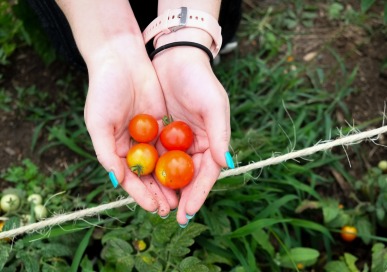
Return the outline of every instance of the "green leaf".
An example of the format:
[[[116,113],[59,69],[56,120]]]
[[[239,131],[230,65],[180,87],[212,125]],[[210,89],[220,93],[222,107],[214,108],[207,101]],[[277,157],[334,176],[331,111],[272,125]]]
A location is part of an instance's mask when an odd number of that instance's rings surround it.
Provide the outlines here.
[[[132,255],[133,249],[131,245],[125,241],[117,238],[108,240],[101,253],[101,257],[105,260],[110,263],[115,264],[117,271],[131,271],[134,266],[134,259]]]
[[[327,224],[328,224],[335,219],[338,215],[340,210],[337,204],[337,207],[325,206],[323,206],[322,211],[323,209],[324,223]]]
[[[358,230],[358,235],[362,240],[365,244],[369,244],[371,240],[371,236],[372,226],[371,222],[369,221],[367,217],[362,217],[357,220],[356,224],[355,224]]]
[[[137,255],[135,258],[135,268],[139,271],[155,272],[159,272],[163,271],[163,266],[158,262],[156,258],[152,257],[151,255],[147,253],[142,253],[144,254]],[[124,271],[122,270],[117,270],[120,271]]]
[[[364,13],[368,11],[375,2],[377,0],[361,0],[361,11]]]
[[[132,235],[133,227],[130,225],[123,228],[115,229],[105,234],[104,235],[101,241],[103,245],[104,244],[107,243],[109,240],[119,238],[119,239],[127,241],[131,239],[132,237]]]
[[[305,220],[299,219],[292,219],[291,224],[294,226],[303,227],[301,228],[309,229],[320,232],[325,236],[331,240],[333,241],[331,234],[327,228],[321,225],[320,224]]]
[[[172,256],[176,256],[180,257],[185,255],[189,253],[190,251],[188,247],[190,247],[194,242],[194,238],[201,234],[203,231],[207,230],[207,227],[203,225],[196,223],[192,223],[187,226],[187,228],[179,231],[171,238],[170,242],[167,246],[167,250],[169,251]]]
[[[3,227],[2,231],[6,231],[18,228],[20,225],[20,220],[17,216],[13,216],[9,218],[5,223]]]
[[[207,272],[209,271],[208,267],[201,263],[201,262],[198,258],[194,257],[190,256],[192,257],[188,257],[182,260],[179,266],[182,272]]]
[[[0,270],[1,272],[8,259],[10,251],[10,246],[6,244],[4,244],[0,242]]]
[[[376,243],[372,248],[372,264],[371,271],[385,271],[387,268],[387,250],[384,245],[385,244],[380,243]]]
[[[49,129],[49,130],[51,134],[52,135],[56,138],[64,145],[79,155],[82,156],[87,159],[94,161],[96,160],[95,156],[94,156],[87,152],[77,145],[74,139],[69,137],[66,133],[66,131],[64,127],[53,127]]]
[[[33,272],[40,271],[40,267],[39,263],[40,259],[39,256],[35,255],[30,255],[32,254],[24,252],[20,254],[20,258],[22,261],[25,267],[25,270],[28,272]]]
[[[344,253],[344,260],[347,265],[349,270],[352,272],[359,272],[358,267],[357,269],[355,262],[356,264],[357,258],[351,254],[347,253]]]
[[[385,211],[383,207],[377,207],[376,210],[376,214],[377,218],[379,221],[383,221],[385,217]]]
[[[263,230],[261,229],[252,233],[252,235],[254,239],[262,248],[264,250],[273,258],[274,258],[275,250],[270,240],[270,236]]]
[[[235,231],[228,235],[229,237],[234,238],[242,237],[251,234],[256,231],[263,228],[270,227],[277,224],[282,223],[287,223],[292,221],[292,219],[280,219],[268,218],[266,219],[262,219],[256,220],[246,225],[235,230]]]
[[[94,227],[91,227],[86,233],[82,240],[78,246],[78,247],[73,258],[72,264],[71,265],[71,269],[70,271],[74,272],[78,271],[78,268],[81,261],[84,253],[88,245],[92,234],[94,230]]]
[[[277,213],[278,213],[279,209],[283,206],[294,200],[299,199],[299,197],[295,195],[286,195],[279,199],[278,199],[269,205],[260,212],[257,216],[257,218],[268,218]]]
[[[177,232],[179,227],[178,226],[175,221],[168,218],[168,219],[163,222],[161,222],[155,226],[152,235],[152,244],[157,245],[162,245],[168,243],[173,235]]]
[[[94,272],[95,270],[93,268],[93,262],[89,259],[87,255],[85,255],[82,260],[80,264],[80,266],[82,270],[82,272]]]
[[[294,268],[296,264],[301,264],[306,267],[311,266],[315,264],[319,256],[320,255],[318,251],[314,249],[308,248],[298,247],[300,248],[294,248],[289,251],[288,254],[284,254],[280,256],[279,260],[282,267],[289,268]]]
[[[53,242],[49,243],[43,243],[38,247],[41,248],[41,253],[43,257],[51,258],[54,257],[72,257],[74,252],[73,253],[73,249],[69,247],[69,246],[62,243],[58,243]]]
[[[202,207],[201,212],[202,215],[204,219],[205,224],[207,225],[211,234],[215,236],[216,235],[220,235],[225,234],[230,232],[231,228],[230,221],[227,214],[224,212],[220,212],[220,208],[216,207],[211,210],[211,212],[210,213],[206,207]]]
[[[324,270],[327,272],[351,272],[348,268],[345,262],[343,261],[332,261],[325,265]]]

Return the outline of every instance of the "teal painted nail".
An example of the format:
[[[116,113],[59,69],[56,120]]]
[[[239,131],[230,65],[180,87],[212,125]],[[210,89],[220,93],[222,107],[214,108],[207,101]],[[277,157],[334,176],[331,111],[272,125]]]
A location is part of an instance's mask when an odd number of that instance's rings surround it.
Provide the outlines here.
[[[120,184],[119,183],[113,171],[112,171],[110,172],[109,173],[109,177],[113,186],[115,187],[113,188],[118,188],[116,187]]]
[[[186,218],[189,220],[190,220],[196,215],[194,214],[192,215],[186,214]]]
[[[169,211],[174,212],[178,209],[176,208]]]
[[[231,155],[229,151],[228,150],[225,154],[226,161],[227,165],[230,169],[234,169],[235,167],[232,156]]]
[[[169,214],[165,215],[167,216],[159,216],[163,219],[167,219],[169,216]]]
[[[185,223],[187,224],[179,224],[180,227],[184,229],[185,228],[186,228],[189,222]]]

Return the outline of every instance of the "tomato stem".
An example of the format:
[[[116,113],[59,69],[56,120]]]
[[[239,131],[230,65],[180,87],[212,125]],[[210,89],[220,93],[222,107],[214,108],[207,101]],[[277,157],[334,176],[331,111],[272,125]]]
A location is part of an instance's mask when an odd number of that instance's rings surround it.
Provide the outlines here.
[[[172,115],[167,115],[163,117],[162,120],[164,126],[166,126],[173,122],[174,121]]]
[[[137,165],[133,166],[130,168],[132,172],[136,173],[138,176],[138,177],[142,177],[141,176],[143,172],[143,167],[140,165]]]

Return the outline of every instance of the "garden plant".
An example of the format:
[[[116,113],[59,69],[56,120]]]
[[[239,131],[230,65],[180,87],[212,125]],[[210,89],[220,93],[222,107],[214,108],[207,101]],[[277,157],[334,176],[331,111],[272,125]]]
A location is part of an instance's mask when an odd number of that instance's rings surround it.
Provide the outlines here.
[[[184,229],[179,227],[174,211],[166,218],[144,211],[134,203],[76,220],[0,240],[0,271],[85,271],[182,271],[231,271],[236,272],[267,271],[386,272],[387,268],[387,139],[384,134],[374,138],[321,152],[218,180],[202,208]],[[384,125],[386,120],[387,52],[387,4],[382,1],[369,0],[353,1],[336,0],[322,1],[293,0],[289,1],[264,1],[244,0],[243,17],[237,36],[239,47],[235,52],[221,56],[221,62],[212,68],[230,96],[232,134],[230,148],[236,167],[242,166]],[[43,221],[50,217],[93,207],[127,197],[124,189],[112,187],[105,170],[98,164],[83,119],[83,107],[88,82],[84,73],[74,68],[57,54],[25,0],[0,2],[0,155],[0,232]],[[142,155],[152,154],[154,162],[137,154],[135,148],[128,153],[127,160],[130,169],[140,175],[153,173],[168,186],[178,189],[188,183],[193,172],[190,156],[185,151],[192,142],[192,131],[179,121],[167,116],[163,131],[157,131],[150,116],[138,116],[149,123],[146,134],[136,133],[136,119],[128,126]],[[178,156],[187,161],[187,181],[168,176],[167,156]],[[158,134],[169,155],[154,154],[151,143]],[[187,133],[185,140],[174,146],[171,125]]]

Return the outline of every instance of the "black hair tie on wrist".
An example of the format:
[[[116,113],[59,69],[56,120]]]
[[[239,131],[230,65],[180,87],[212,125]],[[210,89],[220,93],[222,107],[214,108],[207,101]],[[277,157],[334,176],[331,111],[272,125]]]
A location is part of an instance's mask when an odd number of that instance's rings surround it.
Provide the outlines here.
[[[179,41],[181,42],[174,42],[161,46],[153,51],[149,56],[152,61],[154,57],[154,56],[164,50],[172,47],[181,46],[190,46],[198,48],[202,50],[208,55],[210,62],[211,63],[212,63],[214,58],[213,57],[212,52],[206,47],[201,44],[193,42],[183,41]]]

